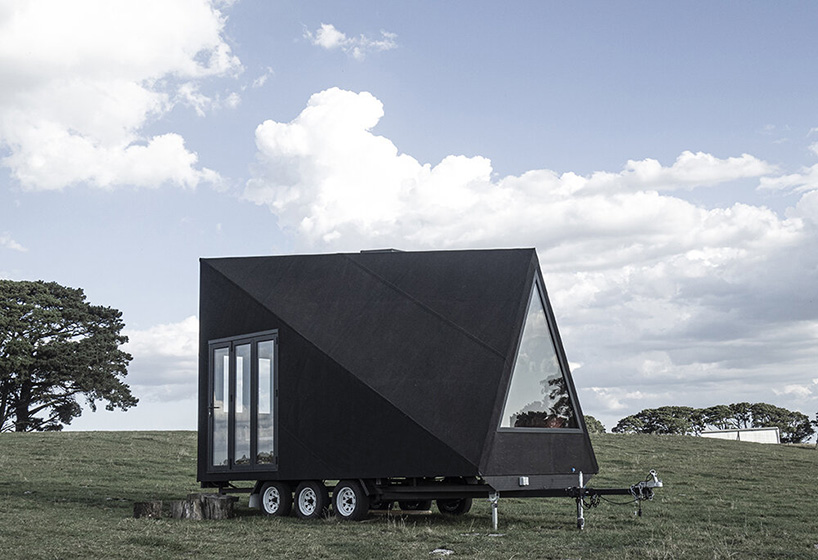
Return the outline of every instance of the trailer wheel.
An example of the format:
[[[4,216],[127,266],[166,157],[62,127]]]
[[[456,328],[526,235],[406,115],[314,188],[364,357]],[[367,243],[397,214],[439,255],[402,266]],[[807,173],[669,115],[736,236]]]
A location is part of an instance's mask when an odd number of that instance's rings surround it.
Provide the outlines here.
[[[401,510],[406,511],[425,511],[430,509],[432,505],[432,500],[416,500],[412,501],[398,501]]]
[[[264,483],[261,489],[260,496],[261,509],[266,515],[281,517],[289,515],[292,505],[292,492],[290,486],[284,482],[276,481]]]
[[[445,515],[462,515],[470,511],[472,504],[472,498],[461,498],[459,499],[438,499],[436,502],[438,510]]]
[[[296,489],[294,498],[295,512],[297,516],[302,519],[316,519],[325,517],[329,509],[330,504],[328,491],[323,483],[319,481],[305,481],[300,483]]]
[[[333,493],[333,503],[335,514],[339,519],[356,521],[361,520],[367,515],[369,508],[369,499],[360,483],[349,480],[341,480],[335,487]]]

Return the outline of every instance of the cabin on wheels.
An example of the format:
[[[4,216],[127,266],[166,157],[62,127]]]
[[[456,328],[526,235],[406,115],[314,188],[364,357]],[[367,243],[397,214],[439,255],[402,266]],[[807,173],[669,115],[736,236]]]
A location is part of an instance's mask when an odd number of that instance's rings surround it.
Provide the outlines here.
[[[397,501],[404,508],[428,508],[434,499],[441,512],[456,514],[468,511],[472,498],[494,496],[549,496],[599,472],[535,251],[530,249],[416,252],[374,251],[357,253],[201,259],[200,314],[198,479],[204,487],[250,492],[250,502],[271,515],[287,515],[292,508],[302,518],[319,517],[331,509],[342,519],[362,519],[370,508],[387,508]]]

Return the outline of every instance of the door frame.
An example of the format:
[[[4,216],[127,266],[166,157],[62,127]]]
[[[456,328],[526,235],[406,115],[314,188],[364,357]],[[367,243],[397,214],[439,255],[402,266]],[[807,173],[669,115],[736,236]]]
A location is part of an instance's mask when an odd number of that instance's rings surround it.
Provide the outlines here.
[[[279,411],[278,368],[279,356],[278,329],[207,341],[208,343],[207,447],[207,472],[278,471]],[[258,344],[273,341],[272,374],[273,457],[272,463],[258,463],[259,362],[258,357]],[[236,466],[234,457],[236,432],[235,428],[237,373],[236,347],[250,344],[250,463]],[[214,465],[213,460],[215,423],[214,422],[215,367],[214,352],[221,349],[227,349],[229,354],[228,377],[229,394],[227,398],[228,406],[227,429],[227,465]]]

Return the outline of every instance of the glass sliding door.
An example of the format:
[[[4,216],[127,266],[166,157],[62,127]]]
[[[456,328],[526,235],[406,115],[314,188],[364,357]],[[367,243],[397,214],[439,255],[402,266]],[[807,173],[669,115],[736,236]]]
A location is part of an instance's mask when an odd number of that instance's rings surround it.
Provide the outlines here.
[[[276,459],[275,434],[276,425],[275,418],[277,394],[276,387],[276,334],[274,331],[230,339],[219,340],[210,342],[211,378],[210,427],[211,467],[219,469],[273,469],[277,463]]]
[[[229,385],[229,348],[217,348],[212,351],[212,361],[213,367],[212,372],[213,380],[210,406],[212,428],[211,451],[211,466],[228,466],[228,447]]]
[[[235,347],[235,387],[234,424],[234,444],[233,461],[235,465],[249,465],[251,461],[250,439],[251,399],[251,344],[242,344]]]
[[[258,342],[258,397],[256,431],[256,462],[260,464],[269,464],[273,462],[274,454],[274,427],[273,423],[274,403],[274,393],[275,389],[273,373],[274,369],[274,344],[272,340]]]

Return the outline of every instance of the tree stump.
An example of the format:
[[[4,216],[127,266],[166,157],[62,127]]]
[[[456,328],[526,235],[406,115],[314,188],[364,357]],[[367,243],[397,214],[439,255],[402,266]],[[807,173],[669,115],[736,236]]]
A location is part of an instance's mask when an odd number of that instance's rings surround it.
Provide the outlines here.
[[[234,505],[238,499],[237,497],[212,493],[195,493],[188,495],[188,499],[180,501],[175,501],[171,503],[171,516],[175,519],[193,519],[197,520],[206,519],[218,520],[231,518],[235,515]]]
[[[199,520],[203,519],[202,512],[201,501],[197,499],[193,499],[189,496],[187,500],[175,501],[171,502],[171,517],[175,519],[190,519]]]
[[[161,518],[162,514],[162,501],[150,501],[146,502],[138,502],[134,504],[134,518],[140,518],[144,517],[156,519]]]
[[[232,518],[235,514],[235,503],[239,500],[236,496],[213,494],[203,494],[204,498],[203,503],[203,514],[205,519],[219,520]]]

